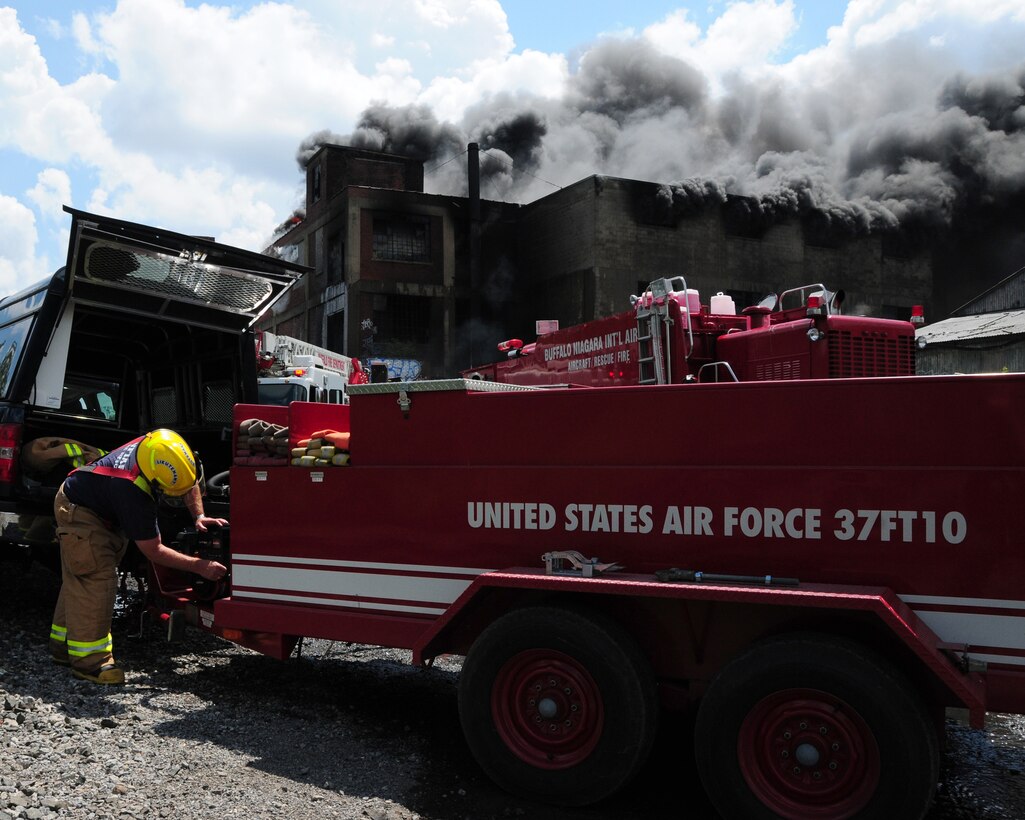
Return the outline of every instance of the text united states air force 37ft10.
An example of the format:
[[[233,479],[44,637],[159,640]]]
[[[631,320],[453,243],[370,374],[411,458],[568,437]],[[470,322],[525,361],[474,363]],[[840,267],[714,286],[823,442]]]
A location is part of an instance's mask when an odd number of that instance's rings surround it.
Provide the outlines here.
[[[918,542],[959,544],[967,537],[968,527],[965,516],[957,511],[870,509],[841,509],[753,507],[727,506],[717,509],[705,506],[671,505],[657,508],[652,505],[571,503],[559,510],[552,504],[541,502],[468,501],[467,506],[467,523],[472,528],[523,530],[561,530],[565,532],[601,532],[645,535],[655,533],[666,535],[804,539],[815,540],[830,536],[842,541]]]

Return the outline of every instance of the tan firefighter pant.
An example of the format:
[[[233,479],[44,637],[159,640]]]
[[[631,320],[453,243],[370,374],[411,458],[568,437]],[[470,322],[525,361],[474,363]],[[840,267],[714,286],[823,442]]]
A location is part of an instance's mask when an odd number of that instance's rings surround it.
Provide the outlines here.
[[[61,552],[62,584],[53,616],[50,639],[50,650],[56,660],[68,659],[74,668],[91,673],[100,667],[114,662],[110,630],[117,588],[117,567],[126,550],[128,539],[120,533],[112,530],[92,511],[69,501],[61,485],[54,502],[54,512]]]

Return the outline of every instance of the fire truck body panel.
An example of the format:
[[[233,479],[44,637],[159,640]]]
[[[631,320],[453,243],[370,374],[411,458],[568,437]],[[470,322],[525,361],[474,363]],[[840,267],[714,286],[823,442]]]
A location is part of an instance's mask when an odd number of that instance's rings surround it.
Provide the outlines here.
[[[873,676],[900,678],[883,700],[903,703],[901,730],[920,748],[936,746],[926,714],[944,706],[965,706],[977,725],[986,709],[1025,712],[1025,556],[1019,542],[1020,499],[1025,489],[1025,433],[1013,423],[1025,401],[1025,375],[877,378],[669,385],[578,390],[537,390],[460,380],[359,386],[347,408],[297,403],[267,421],[288,420],[293,439],[327,427],[351,433],[351,465],[343,468],[231,468],[231,583],[218,600],[183,601],[201,627],[282,658],[300,635],[409,648],[419,662],[443,653],[466,654],[464,729],[483,766],[503,785],[562,803],[589,801],[572,783],[610,784],[605,764],[584,778],[598,734],[559,737],[567,750],[555,756],[581,776],[559,780],[563,764],[538,756],[554,739],[525,728],[541,708],[520,703],[494,708],[497,735],[479,735],[482,679],[516,690],[541,674],[567,690],[591,692],[580,707],[612,718],[617,696],[644,704],[656,681],[662,703],[722,702],[731,680],[768,680],[749,668],[794,655],[816,687],[857,679],[862,650]],[[885,705],[858,701],[867,690],[856,686],[841,696],[867,723],[827,729],[863,739],[898,718],[870,717]],[[770,706],[754,706],[738,732],[753,766],[768,766],[742,727],[755,720],[759,732],[779,729]],[[785,709],[832,715],[836,709],[804,694],[803,683],[785,691]],[[869,800],[854,784],[887,780],[874,770],[845,776],[846,801]],[[783,810],[776,788],[761,783],[750,790],[777,814]],[[613,679],[586,660],[608,642]],[[541,567],[567,550],[580,557],[579,568]],[[528,644],[550,633],[563,649],[541,652]],[[897,742],[874,734],[895,767]],[[697,734],[701,750],[716,742],[707,728]],[[239,406],[236,419],[252,417],[261,407]],[[638,728],[632,747],[650,742],[647,729]],[[932,771],[921,771],[914,782],[936,784]],[[712,794],[731,792],[713,785],[714,774],[703,773]],[[636,760],[615,763],[627,778]],[[707,753],[727,766],[736,755]],[[603,573],[595,562],[617,563]]]
[[[776,385],[729,384],[611,390],[514,393],[412,392],[407,419],[397,405],[394,391],[361,397],[350,405],[353,467],[338,470],[232,468],[233,600],[271,600],[426,618],[439,617],[480,572],[535,564],[551,549],[572,549],[622,564],[627,572],[644,573],[683,565],[708,572],[797,577],[805,582],[889,587],[908,600],[945,640],[968,644],[988,661],[1025,665],[1025,641],[1010,640],[1003,626],[1025,609],[1015,605],[1025,562],[1007,518],[1020,496],[1025,438],[1001,423],[1005,409],[1025,399],[1022,379],[925,378]],[[268,514],[269,497],[279,509],[332,509],[344,526],[325,527],[323,518]],[[628,435],[610,433],[608,418],[644,418],[645,430]],[[686,420],[713,417],[723,436],[689,435]],[[976,431],[970,436],[943,429],[939,406],[957,408],[958,429]],[[917,406],[923,413],[896,424],[891,408]],[[743,430],[766,429],[754,442]],[[828,429],[812,423],[818,417],[831,419]],[[443,434],[458,417],[458,434]],[[501,435],[510,426],[521,435]]]

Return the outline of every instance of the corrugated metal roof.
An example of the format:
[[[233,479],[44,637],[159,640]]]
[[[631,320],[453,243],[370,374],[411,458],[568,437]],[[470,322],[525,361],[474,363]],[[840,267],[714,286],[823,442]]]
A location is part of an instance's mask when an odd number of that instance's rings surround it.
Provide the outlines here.
[[[916,331],[916,336],[925,338],[929,344],[935,344],[982,339],[989,339],[1025,335],[1025,310],[1016,310],[969,316],[953,317],[921,328]]]

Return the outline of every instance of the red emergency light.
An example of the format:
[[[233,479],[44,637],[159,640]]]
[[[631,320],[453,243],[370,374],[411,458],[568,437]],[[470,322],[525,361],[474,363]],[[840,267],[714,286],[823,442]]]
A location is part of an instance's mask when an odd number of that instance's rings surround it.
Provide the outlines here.
[[[293,370],[293,374],[298,377],[304,376],[307,372],[305,368],[296,368]]]
[[[521,349],[523,346],[523,341],[515,338],[508,340],[499,343],[497,347],[499,351],[504,352]]]
[[[910,320],[912,324],[924,324],[925,320],[924,313],[924,305],[912,305]]]
[[[820,315],[826,315],[827,310],[823,301],[822,295],[809,295],[807,302],[807,315],[811,316]]]

